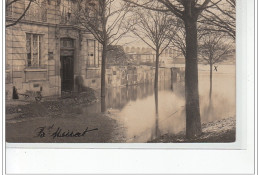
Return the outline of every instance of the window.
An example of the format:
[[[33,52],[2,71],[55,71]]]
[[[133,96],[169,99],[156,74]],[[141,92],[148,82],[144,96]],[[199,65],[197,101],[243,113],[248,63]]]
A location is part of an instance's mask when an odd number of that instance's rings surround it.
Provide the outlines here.
[[[42,63],[41,62],[41,55],[42,35],[34,34],[28,34],[27,32],[26,37],[26,44],[27,62],[27,66],[30,67],[40,67]]]
[[[169,56],[172,57],[173,55],[173,49],[170,49],[169,52]]]
[[[95,19],[97,16],[96,17],[97,13],[97,7],[94,1],[90,0],[91,1],[86,1],[85,7],[87,8],[85,9],[87,14],[88,14],[88,17],[91,18]]]
[[[62,0],[60,7],[61,17],[61,23],[69,23],[73,21],[75,21],[73,20],[75,19],[71,20],[72,11],[72,7],[73,3],[72,0]]]
[[[96,55],[96,41],[91,39],[88,39],[87,42],[88,57],[87,62],[87,66],[92,67],[97,67],[98,65],[98,59]]]
[[[6,16],[12,16],[13,8],[13,4],[14,3],[10,4],[6,7]],[[9,0],[5,3],[10,3]]]
[[[30,6],[28,10],[25,15],[25,19],[27,20],[34,21],[39,21],[46,22],[47,20],[47,7],[46,9],[47,5],[46,2],[42,0],[35,0],[37,1],[32,1]],[[25,4],[24,8],[28,8],[26,7],[28,6],[30,2],[29,0],[25,0]]]
[[[54,59],[53,52],[48,52],[48,60],[53,60]]]

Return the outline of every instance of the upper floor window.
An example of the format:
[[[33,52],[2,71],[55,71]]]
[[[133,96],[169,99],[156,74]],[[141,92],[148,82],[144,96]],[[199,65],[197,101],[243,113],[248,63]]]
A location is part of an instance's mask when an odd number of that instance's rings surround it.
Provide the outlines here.
[[[172,57],[173,55],[173,49],[171,49],[173,48],[169,49],[169,56]]]
[[[87,2],[86,0],[86,6],[85,4],[86,8],[87,9],[85,9],[88,14],[88,17],[93,18],[95,18],[97,14],[97,9],[96,2],[92,0],[88,0]]]
[[[66,23],[71,24],[77,23],[77,19],[73,16],[73,11],[78,11],[75,8],[76,1],[68,0],[61,0],[60,10],[61,18],[61,23],[66,24]]]
[[[6,0],[6,16],[9,17],[17,18],[17,19],[22,16],[25,11],[26,11],[24,19],[32,21],[37,21],[46,22],[47,20],[47,0],[10,0]],[[27,7],[28,9],[26,12]],[[31,3],[29,2],[31,1]]]
[[[26,20],[35,21],[39,21],[46,22],[47,20],[47,4],[45,0],[36,0],[32,2],[27,12],[26,13],[25,18]],[[30,2],[30,0],[25,0],[25,8],[27,7]]]
[[[7,4],[6,7],[6,16],[12,16],[13,10],[13,1],[9,0],[7,0],[6,3]]]
[[[34,34],[27,33],[26,36],[26,44],[27,62],[27,66],[30,67],[40,67],[42,63],[42,53],[41,55],[42,49],[42,35]]]

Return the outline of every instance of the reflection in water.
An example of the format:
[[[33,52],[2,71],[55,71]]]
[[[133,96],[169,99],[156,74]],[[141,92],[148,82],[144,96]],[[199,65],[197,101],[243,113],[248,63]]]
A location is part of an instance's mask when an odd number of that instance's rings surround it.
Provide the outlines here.
[[[103,112],[103,114],[106,110],[106,99],[101,97],[101,112]]]
[[[214,112],[212,102],[211,95],[212,97],[212,92],[210,92],[211,94],[209,97],[209,102],[208,107],[205,107],[206,110],[205,113],[206,114],[208,115],[208,119],[211,120],[212,120],[212,116],[214,115],[213,112]]]
[[[158,138],[160,134],[159,131],[160,133],[159,128],[159,116],[158,101],[158,88],[156,91],[156,88],[154,93],[155,99],[155,139],[157,136]]]
[[[108,110],[113,114],[112,116],[125,128],[124,135],[127,142],[145,142],[166,133],[177,133],[185,130],[185,103],[184,82],[180,82],[172,84],[168,81],[161,81],[159,84],[159,88],[158,95],[154,94],[154,85],[153,83],[134,86],[113,88],[107,89],[106,104]],[[235,114],[235,66],[229,65],[220,65],[218,72],[213,72],[213,88],[211,100],[209,100],[209,70],[208,66],[200,66],[199,77],[200,109],[201,115],[201,121],[204,123],[236,115]],[[96,104],[86,108],[84,112],[87,113],[100,113],[100,106]]]

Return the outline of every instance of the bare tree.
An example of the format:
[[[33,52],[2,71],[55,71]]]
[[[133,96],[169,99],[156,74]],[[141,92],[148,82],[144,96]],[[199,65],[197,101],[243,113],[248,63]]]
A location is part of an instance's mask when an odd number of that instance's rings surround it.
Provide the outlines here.
[[[221,3],[215,4],[212,8],[208,9],[206,9],[204,13],[203,13],[199,22],[204,24],[204,30],[207,31],[221,32],[226,34],[235,40],[236,36],[236,0],[222,0]]]
[[[14,20],[10,23],[7,23],[6,26],[6,28],[13,26],[20,22],[26,14],[26,13],[29,9],[31,5],[31,3],[35,1],[36,0],[28,0],[29,2],[27,6],[24,10],[20,15],[18,18],[12,19]],[[9,11],[10,13],[13,9],[12,8],[15,3],[24,3],[24,0],[8,0],[4,1],[6,2],[6,15]]]
[[[180,52],[185,58],[186,56],[186,51],[185,36],[185,32],[184,28],[181,28],[177,31],[179,32],[174,33],[172,37],[172,44],[177,52]]]
[[[123,46],[119,45],[110,45],[108,46],[108,50],[107,57],[108,65],[126,65],[128,63],[127,56],[123,48]]]
[[[95,38],[102,46],[102,57],[101,80],[101,111],[104,112],[106,111],[105,102],[105,97],[106,87],[105,83],[106,69],[106,59],[109,45],[114,45],[129,31],[126,27],[122,27],[124,26],[124,20],[128,11],[127,9],[127,5],[123,3],[114,3],[116,0],[77,0],[77,5],[78,7],[74,13],[79,23],[79,25],[87,31],[91,32]],[[122,6],[117,5],[119,4]]]
[[[155,79],[154,84],[155,92],[159,91],[158,90],[158,86],[159,58],[163,51],[168,47],[171,42],[170,36],[171,36],[175,29],[174,30],[174,25],[171,24],[175,21],[171,18],[165,13],[164,13],[157,11],[153,11],[145,9],[135,9],[134,16],[135,20],[134,22],[135,26],[133,27],[131,31],[137,36],[152,49],[155,51],[156,60],[155,65]]]
[[[217,63],[223,62],[223,61],[228,59],[234,52],[234,47],[232,46],[232,42],[231,42],[227,44],[227,41],[228,39],[222,35],[210,34],[212,35],[206,35],[201,38],[201,42],[199,46],[199,54],[201,61],[209,65],[210,67],[210,86],[209,97],[211,100],[212,92],[212,78],[213,66]],[[217,71],[217,67],[215,67],[216,72]]]
[[[124,0],[127,2],[132,4],[132,5],[141,7],[152,10],[159,11],[167,13],[171,13],[183,21],[185,28],[185,36],[186,54],[186,58],[185,81],[185,85],[186,107],[186,137],[189,138],[195,137],[201,134],[202,130],[201,129],[200,108],[199,103],[198,80],[198,63],[197,54],[198,44],[197,32],[197,22],[199,17],[203,11],[207,9],[212,7],[221,1],[213,2],[210,0],[149,0]],[[162,6],[159,8],[153,6],[155,2],[159,2]]]
[[[180,53],[185,57],[186,57],[186,44],[185,39],[186,37],[185,26],[182,20],[178,19],[176,25],[176,32],[173,33],[171,37],[172,38],[172,42],[171,43],[173,47],[174,45],[175,50]],[[197,26],[198,38],[199,41],[201,37],[206,34],[206,33],[203,26],[201,24]]]

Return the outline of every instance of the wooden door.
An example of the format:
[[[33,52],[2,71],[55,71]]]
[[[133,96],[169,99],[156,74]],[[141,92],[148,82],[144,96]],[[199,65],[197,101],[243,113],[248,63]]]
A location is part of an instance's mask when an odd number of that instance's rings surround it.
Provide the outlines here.
[[[74,78],[73,61],[73,57],[71,56],[62,56],[61,59],[61,90],[64,91],[72,91],[73,89],[74,82]]]

